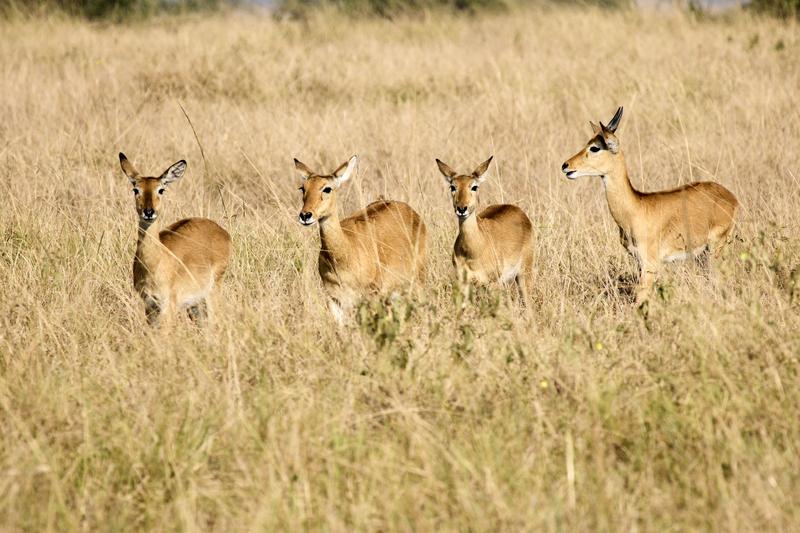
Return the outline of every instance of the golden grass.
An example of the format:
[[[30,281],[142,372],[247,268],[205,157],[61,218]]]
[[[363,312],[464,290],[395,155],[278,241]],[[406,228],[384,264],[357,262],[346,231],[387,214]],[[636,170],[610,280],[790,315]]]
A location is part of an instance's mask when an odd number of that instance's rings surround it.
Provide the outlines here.
[[[566,9],[457,18],[443,15],[392,23],[324,17],[304,23],[278,23],[264,17],[235,14],[116,27],[61,20],[6,22],[0,28],[0,355],[0,519],[5,529],[426,530],[574,530],[795,529],[800,523],[800,349],[798,221],[800,42],[797,26],[746,17],[698,21],[677,14]],[[588,120],[609,119],[618,105],[626,105],[621,135],[634,184],[648,191],[711,178],[731,189],[743,204],[736,242],[709,280],[697,266],[675,266],[665,272],[646,318],[632,309],[624,287],[636,268],[621,246],[598,180],[565,181],[558,166],[587,140]],[[411,203],[429,224],[430,276],[422,295],[390,315],[376,302],[361,309],[361,324],[339,332],[326,311],[316,270],[318,234],[294,221],[301,202],[292,156],[327,171],[357,152],[362,162],[358,178],[341,192],[347,212],[381,194]],[[132,193],[116,159],[122,149],[142,171],[156,174],[181,157],[190,161],[186,177],[168,193],[165,220],[208,215],[230,229],[236,248],[212,330],[202,334],[184,323],[171,331],[150,331],[130,282],[135,229]],[[435,156],[464,171],[491,155],[496,159],[481,201],[518,203],[531,215],[537,237],[533,317],[521,317],[503,291],[489,290],[461,317],[452,300],[450,252],[457,227]],[[179,103],[192,119],[207,159],[207,167]]]

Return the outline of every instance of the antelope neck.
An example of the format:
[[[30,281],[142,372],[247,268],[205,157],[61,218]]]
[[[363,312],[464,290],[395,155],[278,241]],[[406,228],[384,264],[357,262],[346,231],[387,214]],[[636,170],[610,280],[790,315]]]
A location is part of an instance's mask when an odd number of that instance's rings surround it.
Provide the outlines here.
[[[630,232],[634,216],[639,208],[640,194],[632,186],[629,179],[626,165],[622,152],[620,152],[617,158],[613,169],[603,177],[609,209],[617,225],[627,232]]]
[[[469,248],[479,248],[483,246],[483,236],[477,221],[478,216],[477,213],[472,213],[469,217],[464,220],[459,220],[459,229],[464,245]]]
[[[335,256],[340,255],[344,255],[347,248],[347,242],[346,237],[341,227],[338,215],[334,210],[334,213],[318,221],[320,234],[321,248],[326,251]]]
[[[153,222],[149,222],[145,221],[140,218],[138,228],[138,233],[136,253],[135,257],[141,264],[149,266],[151,271],[159,259],[161,250],[161,244],[157,225]]]

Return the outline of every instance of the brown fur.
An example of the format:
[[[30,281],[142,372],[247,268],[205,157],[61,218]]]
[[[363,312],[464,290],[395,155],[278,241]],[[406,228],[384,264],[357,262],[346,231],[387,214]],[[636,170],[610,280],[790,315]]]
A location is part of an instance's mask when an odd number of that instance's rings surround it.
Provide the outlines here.
[[[696,182],[670,190],[650,193],[639,192],[632,187],[619,141],[615,133],[622,115],[620,107],[608,126],[591,123],[595,135],[584,148],[563,164],[562,169],[571,180],[581,176],[600,176],[604,181],[609,209],[619,228],[622,245],[639,261],[640,280],[636,298],[637,305],[646,300],[662,263],[697,256],[707,250],[716,258],[731,235],[739,203],[733,194],[723,186],[713,182]]]
[[[321,246],[319,257],[319,273],[330,300],[329,305],[336,319],[341,323],[359,298],[368,293],[386,293],[407,287],[423,279],[426,254],[426,227],[417,213],[405,203],[383,200],[371,203],[364,209],[342,220],[339,219],[336,203],[336,189],[354,173],[356,162],[355,157],[329,175],[316,174],[297,160],[296,167],[304,175],[302,214],[310,215],[310,223],[319,222]]]
[[[493,205],[476,214],[479,187],[492,159],[491,157],[468,175],[459,175],[444,163],[437,159],[437,164],[450,185],[454,209],[459,219],[459,232],[454,245],[453,261],[466,303],[471,285],[475,283],[483,284],[496,281],[507,283],[515,280],[521,304],[525,305],[532,272],[533,255],[532,224],[524,211],[513,205]]]
[[[137,244],[133,267],[134,286],[144,301],[148,323],[157,324],[162,315],[185,309],[194,321],[205,321],[210,311],[210,295],[227,268],[231,254],[231,240],[229,234],[215,222],[204,218],[191,218],[178,221],[159,232],[154,222],[159,217],[160,198],[165,188],[181,177],[186,165],[184,161],[178,162],[159,177],[142,177],[124,155],[120,154],[121,166],[134,188],[139,224]]]

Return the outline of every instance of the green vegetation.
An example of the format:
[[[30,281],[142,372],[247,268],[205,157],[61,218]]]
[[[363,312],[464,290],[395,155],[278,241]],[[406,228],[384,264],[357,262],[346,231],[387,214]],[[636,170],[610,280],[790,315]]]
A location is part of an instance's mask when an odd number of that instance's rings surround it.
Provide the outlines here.
[[[603,7],[619,7],[631,5],[631,0],[275,0],[253,1],[231,0],[0,0],[0,14],[20,13],[28,15],[58,11],[68,15],[93,20],[101,19],[116,21],[122,21],[164,14],[184,13],[202,10],[214,10],[233,5],[272,5],[278,18],[306,18],[312,11],[323,10],[337,11],[353,16],[376,16],[384,18],[436,10],[469,13],[504,10],[510,7],[550,4],[573,4],[580,3]]]
[[[437,10],[467,13],[505,10],[511,7],[576,4],[607,8],[630,7],[634,0],[268,0],[264,1],[222,0],[0,0],[0,15],[19,14],[34,15],[56,11],[81,18],[122,21],[162,14],[172,14],[199,11],[217,10],[226,6],[260,4],[273,6],[277,18],[307,18],[312,11],[322,10],[338,11],[353,16],[375,16],[386,18]],[[800,0],[751,0],[747,7],[753,11],[787,19],[800,17]],[[702,5],[690,0],[686,8],[692,12],[703,11]]]
[[[377,15],[383,17],[391,17],[399,14],[417,12],[422,10],[443,9],[466,12],[490,9],[494,10],[507,8],[508,0],[283,0],[280,4],[279,13],[291,16],[302,16],[309,10],[324,8],[332,8],[346,13],[360,15]]]
[[[120,21],[147,17],[159,14],[172,13],[170,14],[204,10],[217,9],[230,2],[223,0],[43,0],[0,0],[0,14],[20,13],[28,15],[58,11],[68,15],[90,19],[103,19]]]
[[[770,14],[785,19],[800,19],[800,0],[751,0],[749,7],[755,11]]]

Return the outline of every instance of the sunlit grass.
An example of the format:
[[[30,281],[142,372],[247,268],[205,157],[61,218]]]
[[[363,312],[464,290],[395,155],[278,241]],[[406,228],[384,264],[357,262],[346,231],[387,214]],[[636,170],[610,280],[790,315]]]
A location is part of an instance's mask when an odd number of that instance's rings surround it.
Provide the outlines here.
[[[148,25],[104,26],[61,20],[3,23],[0,40],[0,355],[0,522],[10,529],[122,529],[537,530],[794,529],[800,519],[798,237],[800,39],[795,26],[740,16],[699,22],[676,14],[615,13],[575,9],[456,18],[442,15],[393,22],[328,18],[290,25],[248,15],[160,20]],[[691,264],[665,270],[646,316],[632,309],[628,286],[635,281],[635,265],[620,245],[599,181],[562,179],[559,165],[588,139],[588,120],[608,120],[619,104],[626,107],[620,135],[635,187],[651,190],[712,178],[734,191],[743,206],[736,241],[710,276]],[[359,175],[339,193],[346,212],[382,195],[411,203],[429,226],[429,274],[425,287],[412,299],[363,303],[350,327],[340,331],[328,314],[316,269],[318,234],[294,222],[301,201],[292,156],[329,171],[356,152],[361,160]],[[189,161],[186,177],[167,194],[165,219],[208,215],[223,224],[234,238],[234,258],[218,299],[215,326],[204,333],[183,322],[169,331],[148,329],[130,277],[136,231],[132,195],[116,159],[121,149],[146,173],[158,173],[180,157]],[[531,316],[521,314],[506,290],[484,289],[462,314],[452,287],[451,249],[457,226],[434,157],[464,171],[491,155],[496,156],[481,199],[519,204],[535,223],[536,253]],[[195,125],[204,157],[179,103]]]

